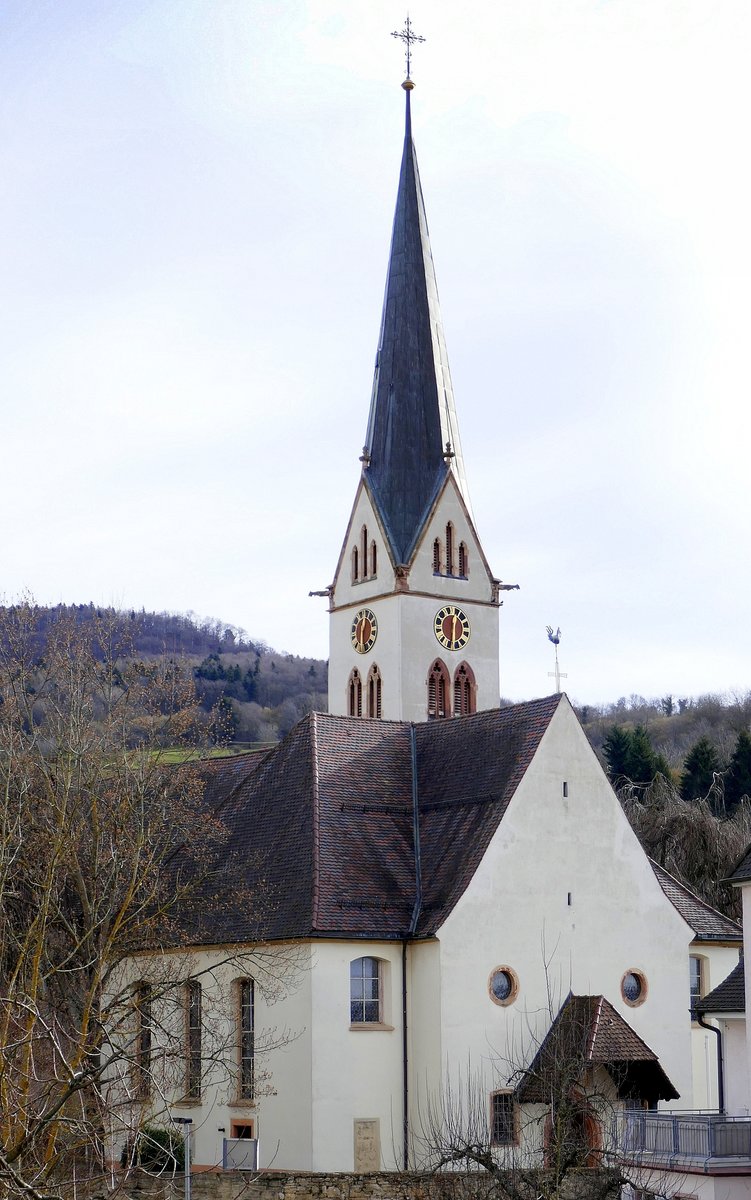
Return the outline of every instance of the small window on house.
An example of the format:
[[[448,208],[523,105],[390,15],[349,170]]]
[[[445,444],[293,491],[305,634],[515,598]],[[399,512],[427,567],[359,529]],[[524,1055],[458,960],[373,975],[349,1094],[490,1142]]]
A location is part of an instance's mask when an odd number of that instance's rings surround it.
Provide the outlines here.
[[[238,1089],[239,1099],[253,1099],[254,1095],[254,979],[240,979],[238,983]]]
[[[252,1121],[231,1121],[231,1137],[239,1139],[253,1139],[254,1135],[254,1126]]]
[[[134,990],[134,1007],[136,1018],[136,1035],[134,1061],[134,1083],[136,1094],[142,1097],[148,1096],[151,1091],[152,1043],[153,1028],[152,1023],[152,989],[148,983],[137,983]]]
[[[519,986],[518,979],[515,972],[508,966],[499,966],[492,972],[488,981],[488,989],[491,1000],[501,1006],[507,1006],[513,1003],[518,994]]]
[[[377,549],[375,541],[371,541],[371,576],[376,578],[377,572]]]
[[[450,521],[446,527],[446,575],[454,575],[454,532],[452,523]]]
[[[348,716],[362,717],[362,680],[359,672],[355,667],[350,675],[348,683]]]
[[[441,546],[440,539],[436,538],[433,544],[433,573],[437,575],[441,573]]]
[[[350,1020],[352,1024],[376,1024],[382,1022],[381,979],[380,963],[378,959],[369,956],[353,960],[350,964]]]
[[[450,716],[448,705],[449,691],[449,675],[445,664],[440,660],[436,660],[431,669],[428,679],[428,719],[438,719]]]
[[[458,555],[458,575],[463,578],[468,578],[468,563],[467,548],[465,543],[461,542],[459,546]]]
[[[380,719],[382,715],[382,687],[381,676],[378,667],[374,664],[371,668],[368,676],[367,687],[367,717]]]
[[[202,998],[201,982],[191,979],[186,986],[186,1097],[190,1099],[199,1099],[201,1095],[202,1079],[202,1018],[201,1014]]]
[[[469,715],[476,711],[476,685],[474,675],[468,664],[462,663],[456,670],[454,678],[454,716]]]
[[[643,1003],[646,998],[647,992],[647,984],[645,976],[641,972],[634,970],[630,970],[624,974],[621,984],[621,993],[624,1000],[628,1005],[635,1007]]]
[[[491,1094],[491,1140],[493,1145],[502,1146],[508,1146],[516,1144],[516,1109],[513,1091],[502,1091]]]
[[[361,535],[362,557],[362,562],[361,566],[363,579],[367,578],[369,574],[368,567],[368,534],[367,527],[363,525]]]
[[[359,555],[357,546],[354,546],[352,552],[352,574],[353,582],[357,582],[359,579]]]
[[[690,965],[690,1006],[692,1015],[695,1015],[697,1003],[705,993],[704,982],[704,961],[702,957],[693,955],[689,959]]]

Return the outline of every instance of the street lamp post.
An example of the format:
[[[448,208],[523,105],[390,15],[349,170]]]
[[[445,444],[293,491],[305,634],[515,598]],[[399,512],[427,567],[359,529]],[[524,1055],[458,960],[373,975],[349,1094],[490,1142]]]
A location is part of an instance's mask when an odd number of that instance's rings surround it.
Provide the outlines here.
[[[191,1118],[172,1116],[173,1123],[183,1126],[184,1148],[184,1194],[185,1200],[191,1200],[191,1145],[190,1138],[192,1122]]]

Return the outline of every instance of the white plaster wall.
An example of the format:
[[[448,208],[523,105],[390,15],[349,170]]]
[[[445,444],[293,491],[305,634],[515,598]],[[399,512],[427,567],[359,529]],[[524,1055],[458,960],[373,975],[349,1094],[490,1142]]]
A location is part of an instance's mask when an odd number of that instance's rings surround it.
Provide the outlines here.
[[[384,1170],[400,1166],[402,1127],[402,1066],[401,944],[397,943],[319,942],[314,946],[311,976],[312,1026],[314,1033],[312,1051],[312,1171],[352,1171],[354,1167],[353,1121],[377,1118],[380,1123],[381,1165]],[[374,956],[387,964],[384,980],[385,1029],[350,1028],[350,961],[364,955]],[[281,1165],[286,1168],[298,1165],[285,1160]]]
[[[747,1116],[751,1111],[751,1097],[749,1093],[749,1081],[746,1069],[745,1041],[746,1037],[746,1022],[743,1016],[722,1019],[719,1024],[723,1037],[725,1101],[728,1115]],[[751,1182],[748,1190],[751,1195]]]
[[[440,973],[441,965],[440,943],[436,940],[409,944],[408,952],[408,1067],[409,1119],[410,1129],[419,1134],[421,1117],[420,1099],[439,1093],[443,1058]]]
[[[742,897],[742,913],[744,936],[744,971],[745,993],[747,1000],[747,1005],[751,1005],[751,882],[742,885],[741,889]],[[751,1020],[746,1020],[746,1083],[745,1088],[747,1098],[746,1102],[751,1108]]]
[[[697,1109],[717,1109],[719,1102],[717,1059],[717,1037],[694,1021],[692,1027],[692,1048],[693,1094],[690,1107]],[[690,954],[703,958],[703,994],[707,994],[728,976],[738,963],[738,948],[705,943],[695,944],[690,947]],[[686,994],[688,1003],[690,985],[689,981]]]
[[[441,963],[441,1037],[451,1073],[467,1072],[469,1062],[487,1090],[508,1084],[513,1073],[530,1059],[567,992],[605,995],[659,1056],[663,1068],[681,1094],[680,1108],[692,1103],[690,1023],[686,1001],[688,953],[692,932],[664,895],[565,697],[469,887],[439,932]],[[499,965],[509,965],[519,976],[519,994],[514,1004],[501,1008],[488,998],[488,975]],[[620,996],[622,974],[631,968],[645,973],[649,994],[641,1007],[628,1007]],[[561,794],[564,780],[568,785],[568,799]]]

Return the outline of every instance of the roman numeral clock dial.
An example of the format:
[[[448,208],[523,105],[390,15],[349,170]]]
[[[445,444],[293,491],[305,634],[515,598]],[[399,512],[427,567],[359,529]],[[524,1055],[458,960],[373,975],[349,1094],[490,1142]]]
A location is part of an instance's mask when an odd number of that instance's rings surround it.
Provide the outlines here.
[[[469,619],[461,609],[454,605],[446,605],[438,611],[434,619],[434,630],[436,638],[445,650],[456,651],[465,647],[470,639],[471,629]]]
[[[367,608],[363,608],[356,613],[351,626],[351,641],[354,648],[360,654],[368,653],[375,643],[378,631],[377,619],[373,611]]]

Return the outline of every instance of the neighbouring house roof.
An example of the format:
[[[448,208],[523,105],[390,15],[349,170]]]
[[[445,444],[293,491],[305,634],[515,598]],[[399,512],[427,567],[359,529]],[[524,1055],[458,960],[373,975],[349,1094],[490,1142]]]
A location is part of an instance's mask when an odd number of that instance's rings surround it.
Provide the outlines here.
[[[638,1099],[651,1101],[677,1099],[679,1095],[660,1065],[657,1056],[608,1001],[602,996],[569,996],[557,1015],[517,1088],[517,1098],[522,1102],[548,1103],[551,1096],[573,1087],[588,1067],[601,1066],[609,1072],[620,1099]]]
[[[728,881],[734,884],[740,884],[751,879],[751,846],[749,846],[741,859],[730,876]]]
[[[696,1003],[696,1011],[709,1014],[736,1013],[745,1012],[745,992],[744,961],[742,957],[739,962],[727,977],[715,988]]]
[[[653,870],[664,893],[694,932],[696,941],[742,941],[742,929],[741,925],[718,911],[701,899],[654,861],[650,860]]]
[[[408,563],[431,507],[449,471],[453,473],[468,509],[471,513],[423,197],[411,131],[410,94],[407,89],[405,135],[365,450],[364,478],[385,529],[395,563]],[[453,457],[445,457],[447,441]]]
[[[442,924],[470,882],[562,699],[555,696],[452,720],[415,724],[310,713],[277,747],[243,766],[243,760],[214,760],[206,774],[205,804],[219,814],[226,831],[222,862],[209,885],[214,893],[233,890],[251,897],[263,886],[268,896],[259,914],[252,904],[227,903],[219,913],[212,911],[211,928],[200,941],[224,942],[297,937],[340,936],[382,939],[432,935]],[[421,895],[416,872],[415,803],[418,819]]]

